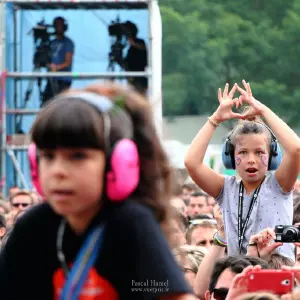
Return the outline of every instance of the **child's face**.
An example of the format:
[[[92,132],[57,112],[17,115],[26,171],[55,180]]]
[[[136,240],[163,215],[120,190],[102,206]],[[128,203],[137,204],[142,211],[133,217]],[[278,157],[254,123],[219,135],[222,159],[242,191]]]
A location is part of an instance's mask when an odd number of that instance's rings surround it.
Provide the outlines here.
[[[103,151],[91,149],[71,149],[60,148],[53,150],[40,150],[39,170],[41,185],[47,200],[52,207],[57,213],[66,217],[85,217],[98,210],[103,189],[104,174],[105,168],[105,156]]]
[[[269,155],[269,147],[267,141],[267,137],[263,134],[245,134],[237,137],[237,140],[234,153],[236,169],[238,173],[241,177],[243,181],[250,182],[255,182],[261,180],[266,173],[268,169]]]

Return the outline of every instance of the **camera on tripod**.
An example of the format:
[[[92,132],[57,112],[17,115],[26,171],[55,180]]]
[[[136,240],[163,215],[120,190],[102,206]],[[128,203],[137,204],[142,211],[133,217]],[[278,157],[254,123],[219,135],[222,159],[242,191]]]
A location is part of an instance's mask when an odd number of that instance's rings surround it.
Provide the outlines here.
[[[35,47],[35,52],[33,58],[33,63],[35,67],[36,68],[47,67],[51,62],[51,49],[50,45],[51,43],[50,36],[54,34],[48,31],[48,28],[53,27],[52,25],[47,25],[43,20],[40,22],[38,22],[36,26],[32,28],[33,32],[34,41]]]
[[[121,23],[119,17],[117,17],[116,21],[114,21],[110,24],[108,28],[109,36],[115,38],[115,42],[111,44],[110,52],[109,54],[109,58],[110,64],[115,63],[121,63],[123,60],[123,50],[126,46],[127,44],[126,37],[131,34],[130,33],[130,27],[132,23],[128,21]]]

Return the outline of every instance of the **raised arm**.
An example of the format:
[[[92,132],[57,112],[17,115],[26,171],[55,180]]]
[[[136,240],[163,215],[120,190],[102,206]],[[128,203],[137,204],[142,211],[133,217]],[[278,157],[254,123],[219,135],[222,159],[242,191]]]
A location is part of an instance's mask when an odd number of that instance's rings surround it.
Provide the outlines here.
[[[214,244],[210,249],[208,253],[204,257],[198,269],[194,286],[194,292],[200,300],[205,300],[205,294],[208,289],[209,291],[209,285],[214,267],[217,260],[225,255],[225,248]],[[218,223],[218,236],[224,240],[226,240],[226,238],[222,213],[220,208],[217,204],[214,209],[214,214],[216,219]]]
[[[219,107],[200,130],[192,142],[185,158],[185,165],[188,172],[191,177],[198,186],[214,198],[218,196],[224,184],[224,176],[217,173],[203,163],[204,158],[207,148],[216,128],[221,122],[234,118],[242,118],[242,115],[232,111],[232,107],[237,103],[238,99],[232,99],[237,87],[236,84],[228,94],[229,85],[227,83],[222,96],[221,88],[218,92]]]
[[[253,97],[249,83],[246,83],[243,79],[243,84],[246,90],[244,90],[238,86],[238,90],[241,94],[240,103],[244,101],[244,102],[248,103],[251,107],[247,115],[248,116],[254,115],[254,114],[262,116],[277,138],[284,150],[284,155],[281,163],[279,167],[276,171],[275,175],[278,182],[284,192],[288,192],[292,190],[297,179],[298,175],[300,171],[300,139],[290,127],[274,113],[271,109],[264,105]]]

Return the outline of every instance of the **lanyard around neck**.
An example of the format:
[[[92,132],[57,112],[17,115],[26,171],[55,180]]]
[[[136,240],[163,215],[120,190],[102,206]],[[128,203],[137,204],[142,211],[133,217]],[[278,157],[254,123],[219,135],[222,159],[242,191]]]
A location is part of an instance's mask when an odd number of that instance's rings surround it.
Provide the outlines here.
[[[246,229],[252,212],[255,204],[257,202],[258,194],[259,194],[262,183],[256,188],[252,197],[247,215],[244,224],[242,219],[243,217],[243,210],[244,190],[244,186],[241,180],[239,187],[239,192],[238,213],[238,239],[240,254],[242,250],[242,245]]]
[[[69,269],[62,249],[63,239],[64,234],[66,226],[66,222],[63,218],[59,227],[57,237],[57,255],[61,265],[64,271],[66,279],[60,298],[60,300],[73,299],[71,300],[77,299],[88,275],[89,270],[92,268],[95,261],[98,255],[99,250],[103,240],[103,235],[105,224],[96,227],[91,231],[79,252],[74,263],[73,267]]]

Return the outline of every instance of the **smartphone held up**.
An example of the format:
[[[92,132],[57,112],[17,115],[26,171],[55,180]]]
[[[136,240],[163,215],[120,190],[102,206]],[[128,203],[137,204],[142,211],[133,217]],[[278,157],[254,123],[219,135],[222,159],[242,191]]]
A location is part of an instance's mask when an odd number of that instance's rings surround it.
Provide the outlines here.
[[[258,291],[269,292],[278,295],[282,295],[290,293],[294,288],[294,273],[290,270],[258,269],[260,270],[254,270],[247,273],[248,292],[260,292]]]

